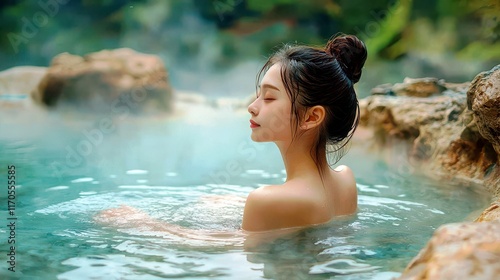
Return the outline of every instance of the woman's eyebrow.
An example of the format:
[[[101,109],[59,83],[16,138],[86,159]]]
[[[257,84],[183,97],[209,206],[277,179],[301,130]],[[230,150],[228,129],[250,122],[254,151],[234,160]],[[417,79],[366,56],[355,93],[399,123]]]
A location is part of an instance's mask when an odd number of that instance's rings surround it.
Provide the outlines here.
[[[268,84],[266,83],[261,85],[258,87],[264,88],[268,88],[278,91],[280,91],[277,87],[271,84]]]

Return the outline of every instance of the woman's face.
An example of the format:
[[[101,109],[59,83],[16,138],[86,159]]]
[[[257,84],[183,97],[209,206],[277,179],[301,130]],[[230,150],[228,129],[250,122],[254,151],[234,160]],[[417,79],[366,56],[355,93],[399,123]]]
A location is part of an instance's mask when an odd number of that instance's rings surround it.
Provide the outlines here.
[[[258,91],[256,100],[248,106],[248,110],[251,115],[250,124],[252,130],[251,139],[257,142],[264,142],[271,141],[275,142],[284,141],[288,142],[292,140],[292,132],[290,123],[290,119],[291,102],[289,96],[286,91],[281,76],[281,64],[275,64],[267,71],[262,80]]]

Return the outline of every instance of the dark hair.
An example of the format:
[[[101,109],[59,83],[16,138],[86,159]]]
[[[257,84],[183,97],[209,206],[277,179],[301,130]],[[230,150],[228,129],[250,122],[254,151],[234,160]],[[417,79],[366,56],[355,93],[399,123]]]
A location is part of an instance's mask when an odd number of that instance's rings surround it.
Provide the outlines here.
[[[329,164],[318,162],[321,153],[334,154],[335,158],[333,165],[346,153],[342,149],[349,142],[359,122],[359,105],[353,85],[360,80],[363,66],[367,57],[367,52],[364,43],[355,36],[351,35],[340,35],[329,40],[325,48],[286,45],[270,57],[257,76],[257,83],[259,83],[262,77],[273,64],[281,64],[281,77],[292,104],[290,113],[296,118],[291,120],[295,133],[302,117],[304,116],[306,109],[318,105],[324,106],[326,113],[325,119],[320,129],[316,143],[311,151],[311,155],[318,165]]]

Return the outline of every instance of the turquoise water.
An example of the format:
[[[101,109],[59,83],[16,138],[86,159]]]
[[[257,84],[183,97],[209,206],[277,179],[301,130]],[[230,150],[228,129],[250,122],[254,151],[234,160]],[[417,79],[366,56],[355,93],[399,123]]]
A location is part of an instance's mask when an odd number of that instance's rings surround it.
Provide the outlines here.
[[[226,195],[245,196],[260,185],[281,183],[285,177],[280,155],[273,144],[252,143],[249,139],[248,114],[225,109],[218,111],[200,108],[179,117],[135,117],[120,113],[88,118],[76,115],[36,114],[2,112],[0,123],[0,178],[6,182],[8,165],[16,166],[16,272],[8,271],[7,255],[9,229],[0,227],[1,253],[0,279],[154,279],[173,278],[196,279],[388,279],[398,275],[425,244],[435,229],[443,223],[462,221],[472,212],[488,205],[486,196],[467,186],[453,186],[419,177],[407,164],[402,154],[394,153],[391,166],[355,147],[339,163],[350,165],[356,175],[359,193],[359,210],[357,215],[321,226],[298,231],[250,249],[242,247],[243,239],[193,240],[156,232],[146,232],[132,229],[122,230],[96,224],[92,218],[100,211],[124,204],[141,209],[157,219],[195,229],[235,231],[241,223],[243,203],[230,200],[209,201],[209,195]],[[7,187],[0,190],[2,223],[7,221]]]

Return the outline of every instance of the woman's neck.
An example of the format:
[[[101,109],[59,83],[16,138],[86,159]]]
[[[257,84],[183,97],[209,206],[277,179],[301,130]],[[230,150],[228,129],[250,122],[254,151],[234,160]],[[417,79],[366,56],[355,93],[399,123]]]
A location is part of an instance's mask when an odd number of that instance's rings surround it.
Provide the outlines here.
[[[321,152],[317,161],[318,165],[312,157],[316,155],[314,150],[311,154],[312,141],[303,141],[298,139],[289,143],[279,142],[275,142],[279,149],[283,159],[287,176],[287,181],[294,179],[315,176],[313,177],[320,176],[320,169],[324,175],[329,169],[326,159],[326,153]]]

